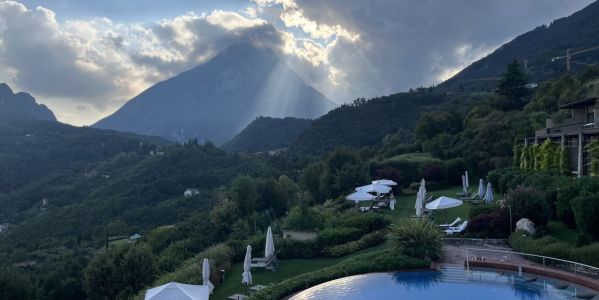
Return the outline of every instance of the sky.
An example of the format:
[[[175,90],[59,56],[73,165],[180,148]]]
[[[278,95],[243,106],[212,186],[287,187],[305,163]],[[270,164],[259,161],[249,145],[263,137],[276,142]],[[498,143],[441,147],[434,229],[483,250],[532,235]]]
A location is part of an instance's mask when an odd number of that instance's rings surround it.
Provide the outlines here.
[[[349,102],[359,97],[369,98],[440,83],[471,63],[483,57],[518,35],[581,9],[593,1],[587,0],[372,0],[171,0],[160,1],[140,0],[26,0],[14,1],[0,0],[0,82],[6,82],[16,91],[26,91],[53,110],[60,121],[76,125],[90,125],[115,111],[127,101],[152,85],[205,62],[234,42],[249,41],[271,48],[308,83],[337,103]]]

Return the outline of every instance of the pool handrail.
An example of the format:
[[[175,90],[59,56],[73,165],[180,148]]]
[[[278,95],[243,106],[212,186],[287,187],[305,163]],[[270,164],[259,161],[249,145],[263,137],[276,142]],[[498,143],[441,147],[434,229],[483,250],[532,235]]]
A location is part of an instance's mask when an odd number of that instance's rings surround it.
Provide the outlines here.
[[[482,251],[489,252],[504,253],[525,256],[530,256],[534,257],[541,258],[543,263],[541,267],[546,268],[546,259],[557,261],[570,264],[574,266],[574,274],[577,275],[577,267],[581,267],[581,271],[585,269],[594,271],[595,276],[599,276],[599,268],[581,263],[552,257],[535,254],[520,252],[505,250],[490,249],[478,248],[466,248],[466,266],[469,272],[470,269],[469,264],[470,259],[469,251]]]

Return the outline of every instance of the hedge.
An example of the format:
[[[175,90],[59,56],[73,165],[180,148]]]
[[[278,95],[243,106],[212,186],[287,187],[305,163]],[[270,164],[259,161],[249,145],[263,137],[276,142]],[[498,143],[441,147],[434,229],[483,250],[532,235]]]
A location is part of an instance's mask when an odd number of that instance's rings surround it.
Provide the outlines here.
[[[358,251],[364,249],[380,244],[385,241],[386,231],[377,231],[370,233],[363,236],[358,240],[352,241],[344,244],[327,247],[324,250],[324,255],[331,257],[337,257],[347,255]]]
[[[578,248],[569,243],[559,241],[558,239],[548,236],[536,239],[522,231],[516,231],[510,236],[509,241],[510,246],[516,251],[521,252],[551,257],[578,262],[584,264],[590,265],[595,267],[599,267],[599,243],[596,243]]]
[[[249,297],[250,300],[271,300],[282,299],[287,296],[315,285],[342,277],[373,272],[386,272],[404,269],[424,269],[430,267],[430,262],[406,256],[400,255],[389,250],[381,250],[374,252],[368,253],[349,258],[335,265],[314,272],[301,274],[273,284],[262,290],[257,292]]]

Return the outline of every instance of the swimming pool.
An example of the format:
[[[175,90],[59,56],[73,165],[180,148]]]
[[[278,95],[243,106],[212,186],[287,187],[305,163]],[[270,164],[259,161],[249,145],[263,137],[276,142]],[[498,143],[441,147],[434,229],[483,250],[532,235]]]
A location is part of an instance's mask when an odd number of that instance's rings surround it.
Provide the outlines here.
[[[472,270],[469,276],[462,268],[451,267],[436,271],[407,272],[389,273],[375,273],[346,277],[321,284],[303,291],[293,296],[289,300],[320,300],[353,299],[357,300],[376,299],[412,299],[427,300],[431,299],[464,300],[472,299],[481,300],[547,300],[570,299],[575,295],[583,299],[591,299],[596,292],[589,289],[556,280],[533,275],[489,270]]]

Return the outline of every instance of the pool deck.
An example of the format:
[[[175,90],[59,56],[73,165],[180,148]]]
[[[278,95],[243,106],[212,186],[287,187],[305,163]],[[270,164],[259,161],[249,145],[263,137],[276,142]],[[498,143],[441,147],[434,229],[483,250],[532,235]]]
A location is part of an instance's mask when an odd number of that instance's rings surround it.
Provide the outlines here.
[[[549,267],[544,267],[538,263],[527,259],[519,255],[508,255],[501,253],[486,252],[484,258],[472,260],[470,256],[469,263],[469,267],[476,267],[502,269],[513,271],[518,271],[522,266],[522,272],[559,279],[586,287],[599,292],[599,280]],[[471,248],[471,245],[445,245],[443,249],[444,256],[442,260],[433,267],[439,267],[443,265],[463,265],[466,269],[466,248]],[[509,246],[495,245],[479,245],[477,248],[512,251]],[[468,255],[472,256],[476,253],[469,253]]]

